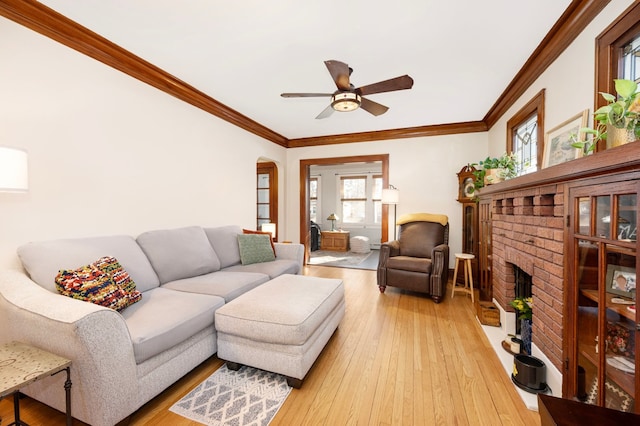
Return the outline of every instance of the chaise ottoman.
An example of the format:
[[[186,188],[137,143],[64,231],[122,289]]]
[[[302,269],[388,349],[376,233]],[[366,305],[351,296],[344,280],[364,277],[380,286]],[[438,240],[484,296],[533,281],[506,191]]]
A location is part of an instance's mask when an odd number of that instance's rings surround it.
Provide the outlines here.
[[[288,385],[299,389],[307,373],[338,326],[345,313],[344,288],[342,280],[321,278],[297,275],[282,275],[238,297],[215,311],[215,325],[218,335],[218,358],[227,361],[227,368],[238,369],[242,364],[287,376]]]

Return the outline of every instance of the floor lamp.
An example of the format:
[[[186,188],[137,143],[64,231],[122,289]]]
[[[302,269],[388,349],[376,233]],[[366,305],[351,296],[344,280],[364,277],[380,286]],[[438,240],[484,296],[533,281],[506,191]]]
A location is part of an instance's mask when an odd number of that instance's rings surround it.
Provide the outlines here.
[[[394,236],[394,241],[396,238],[396,209],[399,202],[399,190],[395,187],[390,184],[388,189],[382,189],[382,204],[393,205],[394,209],[394,218],[393,222]]]

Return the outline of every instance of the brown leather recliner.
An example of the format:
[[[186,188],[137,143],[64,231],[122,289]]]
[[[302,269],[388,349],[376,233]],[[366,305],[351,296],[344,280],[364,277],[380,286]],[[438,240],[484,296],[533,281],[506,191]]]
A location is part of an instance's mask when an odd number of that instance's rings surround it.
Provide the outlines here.
[[[401,216],[396,223],[399,227],[398,239],[381,245],[377,276],[378,285],[381,293],[385,292],[387,285],[430,295],[437,304],[446,296],[446,290],[449,268],[449,226],[447,216],[424,213],[414,213]]]

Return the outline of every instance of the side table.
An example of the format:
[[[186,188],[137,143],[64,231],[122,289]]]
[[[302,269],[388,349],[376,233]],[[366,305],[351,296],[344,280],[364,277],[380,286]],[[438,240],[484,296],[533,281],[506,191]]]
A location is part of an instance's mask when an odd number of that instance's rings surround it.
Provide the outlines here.
[[[321,231],[321,250],[338,251],[343,251],[345,252],[349,251],[350,233],[349,231]]]
[[[19,392],[21,388],[45,377],[54,375],[62,371],[66,371],[66,379],[64,386],[66,397],[66,426],[72,426],[71,405],[71,390],[70,369],[71,361],[61,357],[23,343],[11,342],[0,346],[0,400],[13,393],[14,399],[14,411],[15,421],[7,426],[22,426],[27,424],[20,420],[19,405]]]

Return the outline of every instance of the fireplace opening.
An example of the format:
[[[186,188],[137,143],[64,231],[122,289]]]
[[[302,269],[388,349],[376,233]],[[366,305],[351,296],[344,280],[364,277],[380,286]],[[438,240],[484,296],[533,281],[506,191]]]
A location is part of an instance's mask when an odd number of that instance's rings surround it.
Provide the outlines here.
[[[527,298],[532,297],[532,277],[522,269],[517,266],[518,265],[513,264],[514,274],[514,284],[515,298]],[[521,322],[518,318],[520,314],[520,312],[516,310],[516,334],[521,334]]]

